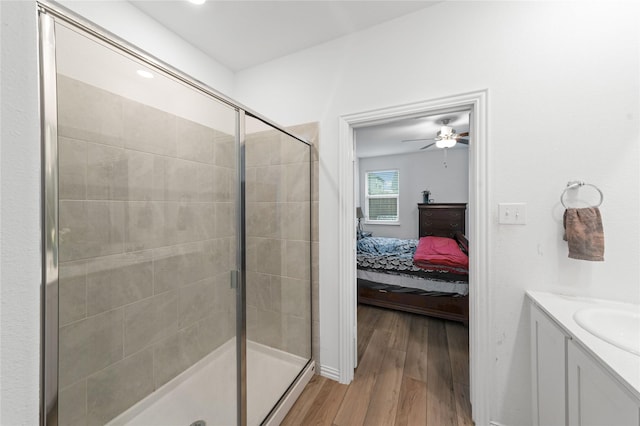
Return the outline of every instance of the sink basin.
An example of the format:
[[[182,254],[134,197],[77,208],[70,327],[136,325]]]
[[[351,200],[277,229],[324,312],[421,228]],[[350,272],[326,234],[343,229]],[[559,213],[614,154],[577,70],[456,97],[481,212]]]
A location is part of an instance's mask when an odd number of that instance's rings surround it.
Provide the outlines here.
[[[574,320],[583,328],[595,336],[624,350],[640,356],[640,310],[603,308],[595,307],[591,307],[578,310],[574,314]]]

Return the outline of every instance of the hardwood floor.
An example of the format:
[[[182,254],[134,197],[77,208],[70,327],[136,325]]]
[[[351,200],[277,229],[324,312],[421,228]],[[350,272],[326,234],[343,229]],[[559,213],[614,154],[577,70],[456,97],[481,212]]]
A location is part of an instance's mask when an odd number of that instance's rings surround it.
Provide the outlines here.
[[[463,426],[472,425],[469,392],[468,328],[459,323],[365,305],[358,305],[358,366],[351,384],[344,385],[317,375],[313,377],[281,425],[334,425],[338,426],[371,425],[391,426],[396,425]]]

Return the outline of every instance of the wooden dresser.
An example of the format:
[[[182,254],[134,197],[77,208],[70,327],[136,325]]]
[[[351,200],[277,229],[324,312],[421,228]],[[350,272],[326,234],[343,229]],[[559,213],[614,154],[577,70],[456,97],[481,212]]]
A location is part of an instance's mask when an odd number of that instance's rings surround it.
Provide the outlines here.
[[[419,237],[432,235],[445,236],[452,238],[456,232],[460,231],[465,235],[465,219],[466,203],[446,203],[422,204],[418,204],[419,216]],[[443,235],[432,230],[450,229],[450,235]]]

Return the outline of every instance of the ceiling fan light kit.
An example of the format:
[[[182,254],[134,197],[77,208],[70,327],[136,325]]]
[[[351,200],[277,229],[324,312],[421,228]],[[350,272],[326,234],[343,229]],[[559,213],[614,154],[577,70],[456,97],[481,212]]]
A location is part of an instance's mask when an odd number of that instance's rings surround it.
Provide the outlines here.
[[[403,140],[402,142],[425,141],[431,140],[436,141],[420,148],[421,151],[429,148],[434,145],[438,148],[453,148],[458,142],[464,145],[468,145],[469,141],[462,138],[469,135],[469,132],[464,132],[456,135],[456,130],[449,126],[450,118],[445,118],[439,121],[442,125],[437,133],[435,138],[427,139],[411,139]]]
[[[437,148],[450,148],[456,145],[456,141],[457,142],[455,138],[442,138],[444,139],[437,140],[435,144]]]
[[[445,137],[453,134],[455,131],[453,128],[445,125],[444,124],[441,128],[439,134],[438,132],[438,136]],[[443,120],[443,122],[445,121],[448,123],[449,120],[447,119],[445,120]]]

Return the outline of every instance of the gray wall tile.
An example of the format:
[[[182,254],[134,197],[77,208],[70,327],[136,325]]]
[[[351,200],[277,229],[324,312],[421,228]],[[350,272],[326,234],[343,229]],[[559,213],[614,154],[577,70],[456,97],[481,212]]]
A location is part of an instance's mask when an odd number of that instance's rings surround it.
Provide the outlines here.
[[[257,258],[257,272],[275,275],[284,275],[283,259],[283,253],[285,245],[285,241],[276,239],[267,239],[261,238],[257,240],[256,256]]]
[[[123,310],[119,309],[84,319],[61,328],[59,336],[59,385],[64,387],[112,364],[121,359],[123,355]]]
[[[125,356],[129,355],[139,350],[164,337],[168,336],[177,332],[177,314],[178,310],[177,299],[177,295],[175,291],[171,291],[152,297],[148,298],[132,304],[125,307],[124,318],[124,344]]]
[[[155,384],[157,388],[161,386],[201,359],[214,349],[212,342],[208,340],[207,331],[210,327],[218,327],[213,322],[223,322],[228,320],[213,316],[211,316],[198,323],[194,323],[187,327],[175,333],[159,342],[154,348],[154,368]],[[235,368],[235,363],[228,368]]]
[[[126,148],[144,152],[175,157],[177,152],[175,136],[176,128],[176,117],[170,114],[137,102],[123,98],[123,134]]]
[[[267,310],[257,309],[257,326],[253,334],[248,339],[279,349],[283,348],[283,334],[284,330],[283,325],[283,317],[281,313]]]
[[[80,380],[74,384],[60,390],[58,397],[58,414],[59,412],[58,423],[59,426],[85,426],[87,423],[87,397],[86,380]]]
[[[235,313],[236,307],[236,290],[230,286],[230,277],[229,273],[223,273],[213,277],[212,281],[214,289],[214,303],[213,305],[214,311],[222,311]]]
[[[236,181],[235,170],[223,167],[216,166],[214,169],[212,190],[213,192],[212,197],[213,201],[230,202],[235,201],[231,198],[233,193],[232,188]]]
[[[198,323],[198,337],[202,344],[203,351],[207,354],[219,347],[231,338],[235,336],[235,316],[233,312],[227,311],[215,311]],[[234,363],[228,367],[235,369],[236,365]]]
[[[279,238],[281,234],[285,229],[282,225],[284,223],[284,216],[288,214],[286,207],[283,203],[265,202],[247,202],[246,209],[246,229],[247,235],[265,238]],[[285,225],[288,229],[289,224]]]
[[[245,198],[246,202],[257,202],[257,196],[256,194],[258,182],[257,173],[257,167],[252,167],[250,168],[246,168],[245,173]]]
[[[283,344],[282,349],[286,351],[305,358],[310,358],[312,354],[311,351],[311,345],[309,333],[309,323],[308,319],[295,316],[284,315],[283,319],[284,323]]]
[[[235,235],[236,221],[234,203],[215,203],[215,235],[218,237],[229,237]],[[208,218],[205,217],[202,219],[208,222]]]
[[[153,347],[153,358],[154,384],[156,389],[160,387],[181,373],[186,368],[187,363],[182,360],[182,351],[184,350],[178,335],[186,331],[176,332],[162,340]],[[196,326],[194,325],[194,331]]]
[[[167,159],[166,168],[166,176],[167,200],[173,201],[190,202],[200,201],[199,197],[198,178],[198,171],[201,165],[197,163],[190,161],[178,159]]]
[[[127,202],[125,208],[125,222],[124,220],[125,245],[126,251],[136,251],[159,247],[165,245],[165,206],[167,203],[148,201],[143,202]]]
[[[158,156],[137,151],[125,150],[124,153],[125,157],[126,169],[124,176],[126,178],[124,196],[126,200],[137,201],[164,200],[164,161],[158,161]]]
[[[127,163],[124,149],[93,143],[87,144],[87,198],[91,200],[123,200],[127,198],[128,191],[127,184],[129,180]]]
[[[123,146],[123,113],[122,98],[116,95],[62,75],[58,74],[58,91],[58,129],[59,135],[71,138],[117,146]]]
[[[109,310],[149,297],[153,294],[153,267],[151,251],[143,251],[104,257],[90,260],[87,265],[87,307],[88,315],[92,315]]]
[[[285,192],[287,189],[285,185],[285,166],[274,165],[270,166],[262,167],[257,167],[255,173],[255,181],[251,182],[252,188],[254,192],[254,197],[253,201],[266,202],[276,202],[285,201],[287,196]]]
[[[195,239],[199,240],[204,239],[210,239],[217,238],[218,234],[216,229],[217,221],[217,203],[194,203],[193,208],[195,219],[193,224],[195,235]],[[235,225],[233,229],[224,231],[220,234],[227,234],[227,236],[231,236],[235,235]],[[235,210],[232,203],[225,212],[229,215],[234,215]]]
[[[188,244],[164,247],[154,250],[154,293],[157,294],[202,280],[209,275],[208,266],[205,259],[205,248],[203,243],[191,243]]]
[[[308,202],[289,202],[285,203],[280,203],[279,206],[282,212],[281,216],[281,220],[278,226],[281,231],[283,239],[305,241],[310,241],[311,236],[310,232],[311,222],[311,208]]]
[[[162,245],[170,245],[181,244],[194,241],[205,238],[202,234],[198,233],[198,214],[202,204],[189,202],[168,202],[164,204],[164,214],[165,218],[164,227],[164,241]]]
[[[297,163],[298,164],[289,164],[284,166],[285,180],[285,185],[286,201],[307,201],[311,200],[310,188],[311,188],[310,184],[309,165]]]
[[[60,326],[79,320],[85,317],[87,313],[86,300],[86,261],[77,262],[61,263],[59,267],[59,322]]]
[[[288,277],[301,279],[304,280],[310,280],[311,268],[311,260],[310,243],[305,241],[290,241],[286,241],[286,249],[283,261],[284,265],[284,275]]]
[[[284,314],[294,316],[301,318],[310,318],[311,309],[310,305],[311,301],[310,288],[307,280],[301,280],[283,277],[281,281],[281,291],[280,295],[281,311]]]
[[[224,198],[222,197],[217,197],[218,193],[215,186],[220,185],[221,181],[216,174],[216,167],[214,166],[203,164],[197,164],[196,169],[196,178],[197,178],[195,186],[197,190],[197,201],[206,202],[223,201],[227,201],[228,196]],[[225,187],[229,187],[225,179],[224,183]]]
[[[285,134],[281,134],[280,151],[280,164],[303,163],[308,163],[311,155],[311,148],[307,145],[290,136]]]
[[[232,259],[235,254],[232,249],[230,238],[218,238],[220,239],[208,240],[203,243],[204,257],[204,266],[207,276],[214,276],[224,273],[228,274],[235,264],[236,263],[232,263]]]
[[[124,204],[120,202],[91,201],[71,201],[59,200],[59,213],[60,249],[59,254],[61,262],[106,255],[122,252],[123,246]]]
[[[214,156],[214,165],[235,169],[236,165],[236,146],[235,135],[230,135],[217,131],[215,135]]]
[[[213,279],[206,279],[199,282],[178,289],[178,325],[180,329],[206,317],[213,309],[215,302],[215,285]]]
[[[215,130],[194,122],[180,117],[176,117],[176,128],[177,156],[184,159],[213,164],[214,154]]]
[[[253,272],[248,272],[246,279],[246,304],[252,306],[262,309],[274,310],[272,302],[271,281],[270,275]]]
[[[280,132],[272,130],[246,135],[246,167],[252,167],[261,165],[280,164]]]
[[[58,146],[59,178],[59,199],[78,200],[82,200],[86,199],[87,170],[87,142],[75,140],[63,137],[59,137]]]
[[[153,351],[149,349],[135,354],[87,378],[87,416],[89,425],[103,425],[124,411],[149,394],[154,390],[153,373]]]

